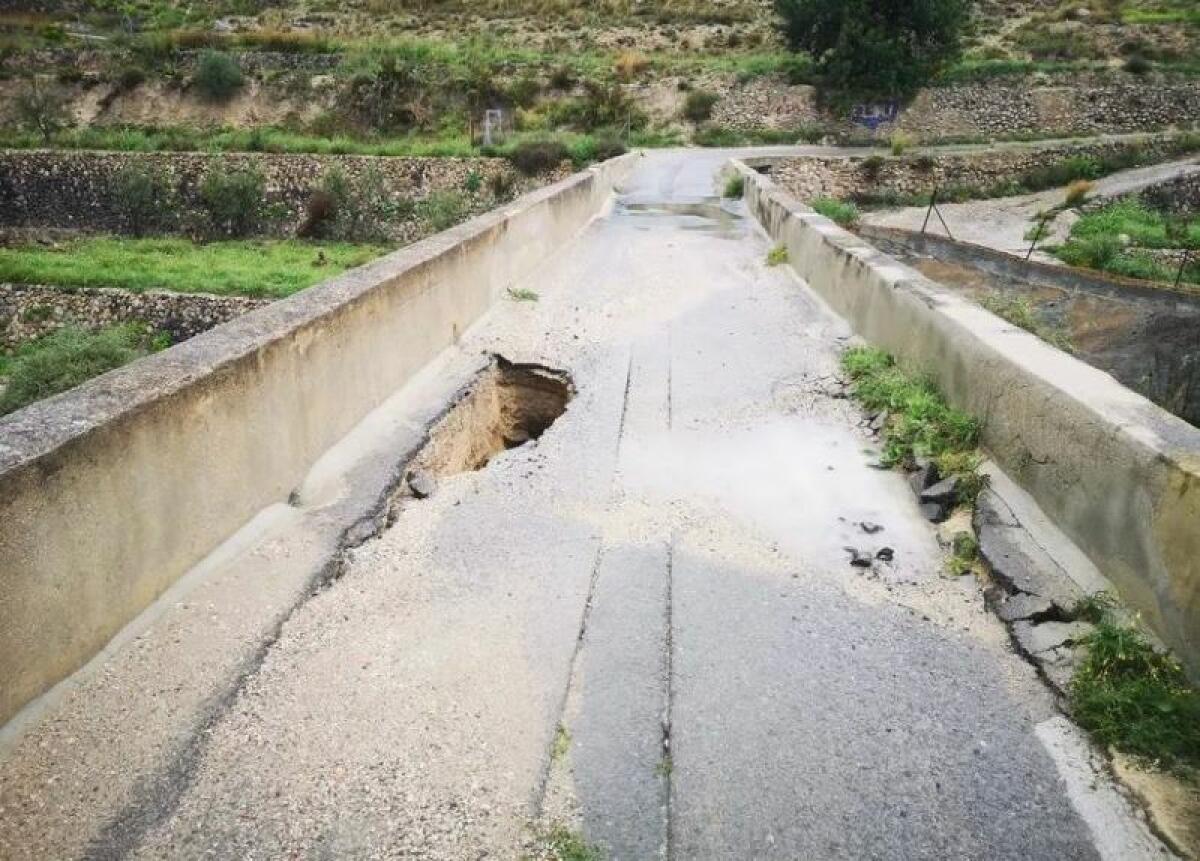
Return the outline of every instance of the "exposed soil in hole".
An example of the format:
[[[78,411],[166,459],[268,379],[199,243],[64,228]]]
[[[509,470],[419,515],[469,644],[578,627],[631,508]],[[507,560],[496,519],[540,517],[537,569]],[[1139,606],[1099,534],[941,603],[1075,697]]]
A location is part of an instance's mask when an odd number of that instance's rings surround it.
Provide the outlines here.
[[[415,495],[425,495],[425,481],[483,468],[495,455],[539,438],[565,410],[574,393],[574,387],[568,373],[533,364],[515,364],[497,355],[462,397],[432,429],[429,439],[411,465],[409,483]]]

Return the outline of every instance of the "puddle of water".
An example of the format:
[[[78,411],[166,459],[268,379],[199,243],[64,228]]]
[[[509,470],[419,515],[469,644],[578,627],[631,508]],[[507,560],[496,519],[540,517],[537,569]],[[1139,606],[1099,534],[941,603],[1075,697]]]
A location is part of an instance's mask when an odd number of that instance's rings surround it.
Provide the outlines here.
[[[723,206],[720,198],[713,197],[690,202],[648,202],[618,203],[616,212],[637,217],[662,217],[674,220],[681,229],[706,233],[722,238],[733,239],[743,236],[745,232],[744,218]]]

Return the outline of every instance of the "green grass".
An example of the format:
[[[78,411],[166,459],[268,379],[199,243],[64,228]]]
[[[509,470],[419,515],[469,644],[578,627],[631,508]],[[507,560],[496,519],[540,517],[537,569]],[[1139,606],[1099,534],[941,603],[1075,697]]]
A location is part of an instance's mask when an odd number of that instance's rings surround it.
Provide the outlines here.
[[[788,251],[785,245],[779,245],[772,248],[768,253],[766,259],[766,265],[772,267],[784,264],[788,262]]]
[[[1054,254],[1070,265],[1094,269],[1131,278],[1173,283],[1179,274],[1179,266],[1158,261],[1138,248],[1200,249],[1200,219],[1174,220],[1136,200],[1122,200],[1085,214],[1073,225],[1068,239],[1062,246],[1052,249]],[[1181,282],[1200,285],[1200,251],[1196,251],[1190,264],[1183,269]],[[1128,237],[1128,245],[1124,244],[1121,236]]]
[[[537,292],[527,288],[510,288],[507,289],[508,297],[514,301],[536,302],[540,300],[540,296]]]
[[[1056,347],[1067,352],[1072,352],[1072,344],[1066,334],[1060,329],[1042,322],[1033,306],[1026,297],[1013,295],[1007,296],[991,294],[981,298],[980,304],[988,310],[1005,320],[1035,335]]]
[[[1190,686],[1180,664],[1170,656],[1156,651],[1137,630],[1102,617],[1094,633],[1082,642],[1087,654],[1071,682],[1070,698],[1073,717],[1101,743],[1194,778],[1200,768],[1200,692]]]
[[[75,240],[53,249],[33,245],[0,248],[0,281],[75,287],[116,287],[140,292],[152,289],[279,298],[287,296],[386,253],[388,249],[380,246],[291,240],[229,241],[198,244],[189,240],[172,238],[137,239],[104,237]]]
[[[724,185],[723,194],[724,198],[739,199],[744,195],[745,179],[741,174],[736,174],[729,177]]]
[[[1094,211],[1086,213],[1071,227],[1071,238],[1093,238],[1097,237],[1127,235],[1134,245],[1147,248],[1191,248],[1200,249],[1200,218],[1193,218],[1180,225],[1182,234],[1174,236],[1168,234],[1170,221],[1164,214],[1147,206],[1136,200],[1121,200]]]
[[[6,386],[0,397],[0,415],[7,414],[34,402],[70,389],[94,377],[169,345],[169,337],[151,332],[144,324],[128,323],[93,332],[68,327],[21,346],[14,355],[5,357],[0,362],[0,377],[6,378]]]
[[[857,206],[852,202],[845,202],[826,197],[820,197],[810,200],[809,204],[813,210],[842,226],[848,228],[854,227],[860,221],[860,213]]]
[[[556,728],[551,750],[551,757],[552,761],[558,761],[564,758],[569,751],[571,742],[571,735],[564,725],[559,724]]]
[[[852,347],[843,354],[842,365],[852,382],[853,395],[871,412],[887,411],[890,417],[883,430],[884,448],[881,460],[885,466],[911,465],[919,458],[926,457],[935,460],[943,477],[956,477],[959,482],[958,496],[960,502],[971,504],[983,487],[985,479],[978,471],[981,460],[976,448],[980,432],[979,422],[965,413],[949,406],[930,379],[909,374],[898,367],[891,355],[872,347]]]

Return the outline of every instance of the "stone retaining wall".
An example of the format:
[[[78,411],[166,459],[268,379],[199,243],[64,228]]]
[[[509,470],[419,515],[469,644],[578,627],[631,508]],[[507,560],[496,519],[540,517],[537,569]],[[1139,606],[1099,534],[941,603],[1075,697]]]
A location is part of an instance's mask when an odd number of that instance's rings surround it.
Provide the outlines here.
[[[170,333],[173,342],[177,343],[268,303],[267,299],[180,293],[165,291],[134,292],[108,288],[84,288],[68,290],[50,286],[0,283],[0,353],[69,325],[93,330],[124,322],[137,321],[146,323],[155,330]]]
[[[294,154],[225,153],[139,153],[90,151],[4,150],[0,152],[0,227],[68,227],[116,233],[126,228],[125,219],[112,194],[114,177],[124,168],[134,165],[161,172],[175,192],[181,216],[199,218],[199,188],[205,176],[216,167],[228,170],[251,167],[264,173],[268,202],[280,207],[282,216],[269,232],[279,235],[291,235],[302,218],[307,200],[325,172],[335,166],[354,178],[369,167],[382,173],[395,200],[420,201],[435,192],[462,192],[472,213],[485,211],[517,194],[568,172],[566,167],[550,177],[528,178],[515,173],[507,160],[496,158],[388,158]],[[512,182],[512,191],[497,200],[490,186],[491,177],[506,175]],[[396,223],[396,239],[415,239],[414,216]],[[481,178],[476,191],[467,192],[467,181],[472,172]]]
[[[761,78],[719,89],[723,98],[713,109],[713,123],[734,128],[828,126],[830,130],[856,136],[886,138],[898,130],[925,139],[959,136],[988,138],[1027,134],[1040,136],[1138,132],[1161,129],[1194,127],[1200,120],[1200,82],[1152,75],[1140,77],[1116,72],[1108,75],[1090,74],[1062,80],[1010,78],[924,89],[909,104],[900,108],[894,121],[881,123],[876,130],[852,121],[847,110],[822,109],[814,86],[787,86],[775,79]]]
[[[1162,135],[1082,142],[1057,142],[1044,144],[1008,145],[1002,148],[954,149],[907,154],[899,157],[877,155],[866,157],[825,156],[755,159],[747,162],[757,167],[768,166],[772,179],[803,201],[818,197],[850,198],[891,193],[906,195],[928,194],[933,187],[965,186],[985,188],[1020,179],[1029,171],[1071,158],[1084,157],[1098,158],[1137,151],[1153,162],[1184,156],[1180,153],[1182,143],[1193,140],[1175,135]]]

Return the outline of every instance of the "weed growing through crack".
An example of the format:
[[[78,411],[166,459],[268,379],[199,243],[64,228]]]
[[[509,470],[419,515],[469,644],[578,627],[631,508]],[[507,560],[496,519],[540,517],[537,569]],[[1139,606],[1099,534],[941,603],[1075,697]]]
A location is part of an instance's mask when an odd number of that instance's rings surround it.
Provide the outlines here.
[[[727,198],[740,198],[743,196],[745,183],[744,178],[740,175],[734,175],[727,180],[724,187],[723,196]]]
[[[974,571],[979,563],[979,548],[977,539],[973,533],[964,531],[954,535],[952,542],[951,555],[947,563],[948,572],[953,576],[963,576]]]
[[[672,774],[673,764],[670,755],[666,755],[655,765],[655,772],[658,777],[667,778]]]
[[[537,302],[540,297],[537,292],[526,288],[508,288],[507,293],[510,299],[514,301],[518,301]]]
[[[556,762],[561,760],[565,757],[569,750],[571,742],[571,737],[569,732],[564,725],[560,724],[556,727],[554,739],[551,748],[551,759]]]
[[[600,849],[586,840],[581,833],[562,825],[555,825],[538,834],[538,841],[549,856],[557,861],[603,861],[604,856]]]
[[[948,406],[930,379],[909,374],[898,368],[890,355],[873,347],[853,347],[843,355],[843,366],[853,383],[854,394],[869,410],[889,412],[890,418],[884,433],[884,463],[889,466],[911,463],[920,456],[939,459],[955,456],[953,466],[963,469],[970,461],[962,455],[974,454],[979,434],[979,423],[967,414]]]
[[[773,267],[787,263],[789,258],[787,248],[781,244],[772,248],[768,253],[766,259],[766,266]]]
[[[1099,742],[1173,771],[1192,781],[1200,780],[1200,691],[1190,686],[1180,664],[1170,655],[1157,651],[1136,628],[1111,620],[1108,606],[1094,604],[1085,609],[1097,619],[1096,630],[1081,643],[1086,654],[1071,683],[1070,700],[1073,717]]]

